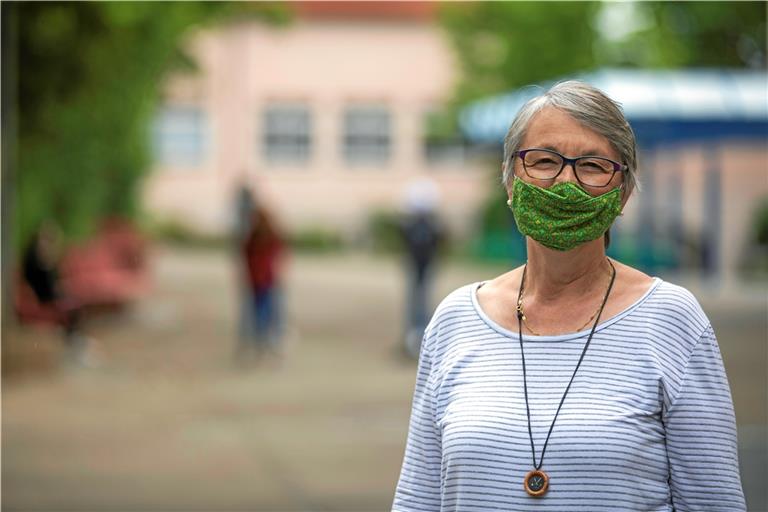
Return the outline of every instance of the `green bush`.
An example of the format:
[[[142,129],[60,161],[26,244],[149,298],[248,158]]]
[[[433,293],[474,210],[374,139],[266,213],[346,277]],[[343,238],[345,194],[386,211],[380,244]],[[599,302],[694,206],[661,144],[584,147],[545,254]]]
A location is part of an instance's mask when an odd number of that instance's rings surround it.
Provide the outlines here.
[[[753,235],[753,239],[759,246],[768,246],[768,198],[763,198],[756,209],[754,216],[752,231]]]
[[[400,233],[400,218],[399,214],[393,211],[383,210],[376,210],[370,214],[368,221],[367,232],[370,242],[371,249],[377,252],[396,253],[402,250],[402,241]]]
[[[228,236],[202,233],[179,221],[174,219],[164,219],[159,221],[155,221],[149,224],[147,230],[149,234],[154,240],[174,245],[201,248],[227,248],[233,244]]]
[[[328,228],[320,227],[310,227],[288,235],[288,243],[293,249],[304,252],[328,252],[337,251],[343,248],[344,244],[343,239],[339,233]]]

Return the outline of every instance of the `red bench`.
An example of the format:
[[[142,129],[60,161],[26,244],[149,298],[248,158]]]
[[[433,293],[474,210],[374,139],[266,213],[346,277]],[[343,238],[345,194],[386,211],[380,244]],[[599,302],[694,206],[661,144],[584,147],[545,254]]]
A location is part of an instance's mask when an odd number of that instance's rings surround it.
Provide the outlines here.
[[[139,298],[147,291],[149,283],[146,259],[146,243],[142,235],[129,222],[118,219],[108,219],[96,235],[86,242],[67,249],[60,265],[61,286],[65,296],[82,307],[94,308],[122,306]],[[61,312],[51,305],[40,304],[29,287],[17,273],[14,299],[16,312],[21,322],[56,324],[64,320]]]

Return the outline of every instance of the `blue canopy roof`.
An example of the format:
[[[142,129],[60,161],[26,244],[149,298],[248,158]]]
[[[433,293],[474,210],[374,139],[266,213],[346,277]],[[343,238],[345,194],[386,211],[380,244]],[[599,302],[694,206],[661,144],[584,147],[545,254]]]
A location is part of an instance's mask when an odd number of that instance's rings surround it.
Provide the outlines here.
[[[691,140],[709,140],[729,137],[768,138],[768,73],[761,71],[729,70],[722,69],[678,70],[604,69],[598,71],[573,77],[594,85],[620,103],[641,144],[651,145]],[[471,141],[482,143],[501,143],[512,120],[526,101],[543,93],[554,81],[542,86],[530,86],[508,93],[473,102],[460,112],[460,128]]]

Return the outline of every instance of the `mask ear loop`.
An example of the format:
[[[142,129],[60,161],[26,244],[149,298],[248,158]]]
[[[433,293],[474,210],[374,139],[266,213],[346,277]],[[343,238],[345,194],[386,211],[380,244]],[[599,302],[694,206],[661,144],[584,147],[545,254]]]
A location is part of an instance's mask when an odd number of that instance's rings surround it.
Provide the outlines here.
[[[514,194],[514,183],[517,178],[513,173],[511,184],[508,190],[509,196],[506,202],[508,208],[512,209],[512,197]]]
[[[512,161],[512,178],[508,192],[510,196],[506,202],[508,208],[512,209],[512,197],[514,193],[514,183],[516,179],[519,179],[514,171],[514,161],[516,157],[513,156]]]
[[[622,201],[624,200],[624,195],[626,192],[626,182],[622,181],[621,185],[618,187],[620,191],[621,195]],[[618,216],[623,216],[624,214],[624,206],[623,204],[621,210]]]

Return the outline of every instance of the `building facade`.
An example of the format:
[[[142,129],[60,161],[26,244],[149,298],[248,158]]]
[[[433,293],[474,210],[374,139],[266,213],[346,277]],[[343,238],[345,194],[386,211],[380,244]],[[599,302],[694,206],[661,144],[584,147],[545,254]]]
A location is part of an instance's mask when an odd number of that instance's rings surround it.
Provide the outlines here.
[[[449,41],[436,24],[431,4],[342,3],[301,3],[295,20],[287,27],[275,27],[256,22],[240,23],[197,34],[188,45],[199,66],[198,73],[173,76],[166,85],[163,106],[156,123],[154,137],[157,159],[144,191],[145,206],[155,217],[180,223],[203,233],[224,233],[232,225],[234,193],[242,183],[254,188],[258,201],[266,202],[287,230],[322,228],[353,236],[365,228],[373,211],[396,211],[402,207],[405,190],[413,180],[431,180],[439,193],[438,209],[450,228],[459,234],[470,231],[477,208],[488,192],[491,181],[487,165],[467,157],[462,145],[430,147],[426,140],[429,117],[443,108],[453,92],[458,70]]]

